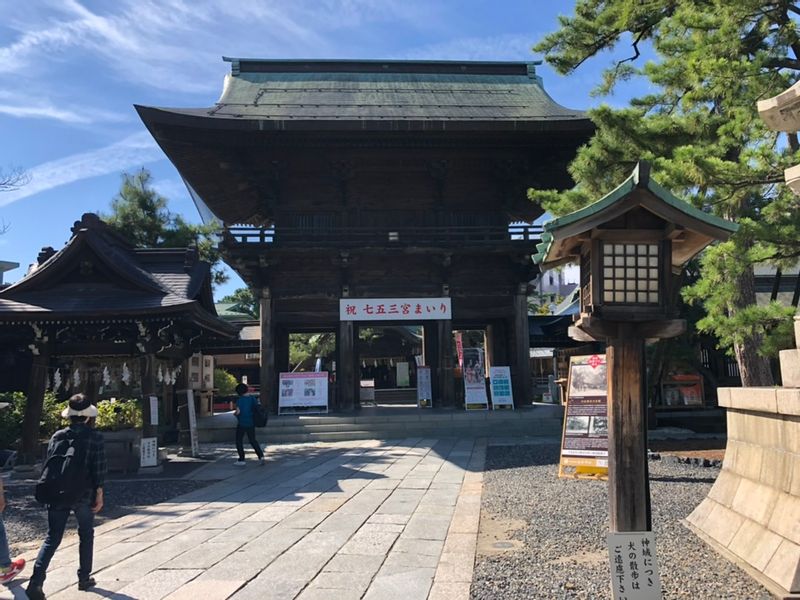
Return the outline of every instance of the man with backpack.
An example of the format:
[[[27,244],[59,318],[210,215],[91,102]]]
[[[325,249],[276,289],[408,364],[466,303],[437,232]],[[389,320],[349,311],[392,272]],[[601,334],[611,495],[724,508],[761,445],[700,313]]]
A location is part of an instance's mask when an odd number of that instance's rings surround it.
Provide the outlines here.
[[[103,436],[91,427],[98,410],[84,394],[75,394],[70,399],[61,416],[71,421],[69,426],[56,432],[50,440],[41,478],[36,487],[36,499],[48,506],[48,533],[37,557],[27,589],[29,600],[45,600],[43,588],[47,568],[62,539],[69,515],[74,512],[78,525],[79,539],[79,554],[78,585],[80,590],[87,590],[95,585],[95,580],[91,577],[93,554],[94,528],[94,515],[103,508],[103,485],[107,468]]]
[[[238,466],[245,466],[245,457],[243,445],[243,440],[245,433],[258,458],[260,466],[264,464],[264,457],[263,452],[255,437],[255,427],[266,425],[266,414],[258,399],[251,395],[247,395],[248,388],[246,384],[241,383],[236,386],[236,392],[238,396],[236,408],[234,413],[238,420],[236,431],[236,446],[238,454],[238,460],[234,464]]]

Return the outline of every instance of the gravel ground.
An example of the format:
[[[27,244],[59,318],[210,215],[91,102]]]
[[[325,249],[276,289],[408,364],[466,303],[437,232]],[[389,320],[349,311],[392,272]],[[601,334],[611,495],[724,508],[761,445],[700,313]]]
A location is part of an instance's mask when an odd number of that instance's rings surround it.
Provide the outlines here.
[[[198,481],[178,479],[154,479],[152,480],[107,480],[104,487],[105,495],[104,507],[95,520],[96,525],[136,511],[140,508],[168,500],[177,496],[214,483],[214,481]],[[7,503],[7,507],[3,515],[12,556],[27,551],[37,549],[47,532],[47,513],[43,506],[36,502],[33,495],[35,481],[12,481],[6,480],[4,484]],[[76,534],[76,524],[72,516],[65,537]]]
[[[608,530],[606,481],[558,479],[559,446],[554,444],[513,446],[492,446],[488,447],[482,501],[481,530],[471,594],[472,600],[597,599],[611,598],[607,548],[604,540]],[[771,597],[766,590],[709,548],[681,523],[706,495],[719,472],[716,467],[700,467],[669,460],[651,460],[650,464],[652,508],[663,594],[664,599],[716,599],[767,600]]]

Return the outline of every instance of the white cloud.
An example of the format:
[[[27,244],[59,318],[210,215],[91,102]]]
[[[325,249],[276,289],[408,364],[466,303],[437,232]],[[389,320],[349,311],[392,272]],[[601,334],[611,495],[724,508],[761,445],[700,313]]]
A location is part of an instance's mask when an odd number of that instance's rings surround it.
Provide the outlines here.
[[[120,141],[105,147],[69,156],[37,165],[27,171],[31,178],[30,182],[16,190],[0,195],[0,207],[28,197],[67,184],[86,179],[133,168],[162,159],[165,156],[147,131],[131,135]]]

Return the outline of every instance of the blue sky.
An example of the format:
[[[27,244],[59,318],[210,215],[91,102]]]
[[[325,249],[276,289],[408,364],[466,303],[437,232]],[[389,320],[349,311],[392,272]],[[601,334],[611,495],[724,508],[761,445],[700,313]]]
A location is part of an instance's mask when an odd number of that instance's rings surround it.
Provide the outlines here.
[[[67,0],[0,0],[0,169],[23,168],[32,176],[30,182],[19,190],[0,194],[0,220],[10,227],[0,238],[0,258],[23,265],[5,276],[6,282],[18,280],[43,246],[61,247],[69,237],[69,227],[86,211],[107,211],[120,183],[120,173],[146,167],[153,173],[157,189],[170,200],[170,209],[195,222],[200,219],[178,175],[137,118],[132,104],[179,107],[204,107],[214,104],[229,66],[220,56],[275,58],[383,58],[388,59],[541,60],[529,50],[533,43],[557,28],[557,14],[571,12],[572,2],[544,0],[469,1],[401,0],[239,0],[118,0],[114,2]],[[560,77],[545,65],[538,68],[546,89],[556,101],[571,108],[587,109],[600,101],[589,95],[609,57],[590,62],[569,78]],[[230,282],[216,290],[217,298],[242,285],[234,273]],[[617,95],[610,103],[619,105],[625,99]]]

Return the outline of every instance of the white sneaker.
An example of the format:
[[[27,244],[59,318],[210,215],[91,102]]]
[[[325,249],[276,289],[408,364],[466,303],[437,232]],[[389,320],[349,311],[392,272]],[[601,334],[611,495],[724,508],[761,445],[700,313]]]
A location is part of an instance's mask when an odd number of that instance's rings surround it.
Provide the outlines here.
[[[234,465],[239,466],[245,466],[245,464],[246,464],[244,460],[237,460],[234,464]]]

